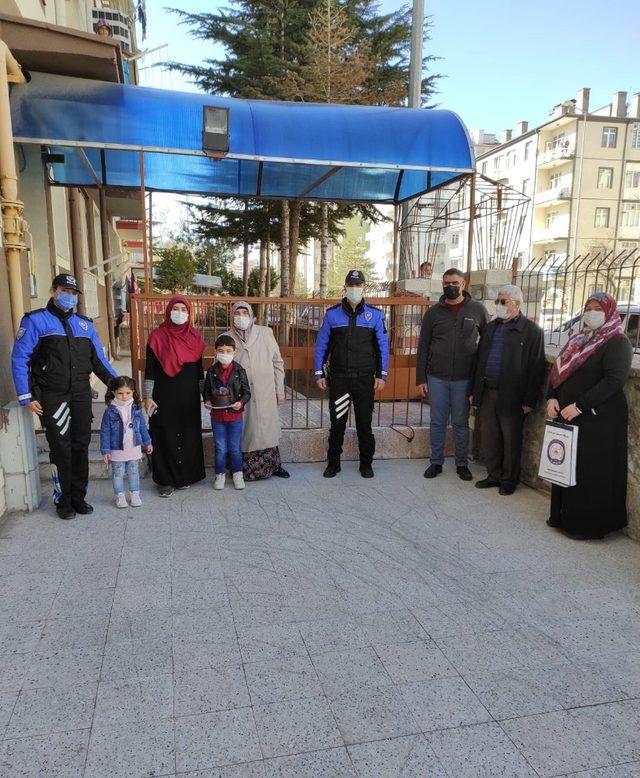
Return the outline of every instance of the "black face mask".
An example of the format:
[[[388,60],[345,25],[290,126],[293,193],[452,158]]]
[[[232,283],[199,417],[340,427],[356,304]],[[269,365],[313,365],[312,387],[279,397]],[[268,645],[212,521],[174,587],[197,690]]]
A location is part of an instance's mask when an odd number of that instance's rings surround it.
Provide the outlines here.
[[[461,292],[460,287],[452,285],[447,285],[443,287],[443,292],[446,299],[450,300],[454,300],[458,298]]]

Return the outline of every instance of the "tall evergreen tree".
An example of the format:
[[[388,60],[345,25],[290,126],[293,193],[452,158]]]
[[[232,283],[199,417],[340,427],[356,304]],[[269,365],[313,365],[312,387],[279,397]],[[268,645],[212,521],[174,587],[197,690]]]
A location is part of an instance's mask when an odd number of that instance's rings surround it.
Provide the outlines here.
[[[313,65],[310,44],[310,27],[314,22],[321,23],[322,11],[328,0],[232,0],[232,4],[216,13],[193,14],[174,9],[193,36],[223,46],[225,58],[208,58],[201,64],[167,63],[170,68],[181,72],[206,92],[242,98],[305,99],[291,94],[291,84],[308,82]],[[351,39],[350,65],[363,69],[361,81],[367,99],[353,101],[387,105],[398,105],[404,103],[408,85],[408,56],[410,48],[411,12],[407,6],[388,14],[381,14],[376,0],[343,0],[341,4],[329,0],[329,8],[340,16],[340,23]],[[216,205],[200,207],[200,229],[211,237],[223,231],[228,238],[235,232],[238,242],[243,242],[247,234],[255,231],[247,222],[247,218],[260,222],[258,240],[264,240],[264,222],[269,222],[269,240],[280,243],[287,241],[287,278],[282,280],[282,289],[294,289],[297,249],[311,237],[326,239],[327,230],[330,236],[340,234],[339,221],[354,212],[354,206],[335,206],[330,208],[291,201],[286,222],[282,224],[282,207],[272,208],[263,203],[253,205],[245,218],[240,212],[245,206],[223,208],[218,218]],[[364,218],[379,220],[379,212],[372,206],[357,206]],[[425,98],[432,92],[437,76],[429,76],[423,83]],[[425,57],[425,66],[433,57]],[[213,218],[214,225],[204,223]]]

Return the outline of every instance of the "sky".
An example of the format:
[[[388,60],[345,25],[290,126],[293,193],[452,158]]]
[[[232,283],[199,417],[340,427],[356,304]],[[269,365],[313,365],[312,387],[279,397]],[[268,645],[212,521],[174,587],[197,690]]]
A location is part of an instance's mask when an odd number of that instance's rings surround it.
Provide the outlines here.
[[[443,74],[435,100],[438,106],[456,111],[469,128],[499,133],[524,119],[534,126],[544,121],[552,107],[561,101],[572,98],[580,87],[591,87],[591,109],[610,103],[613,91],[627,91],[630,95],[640,90],[640,70],[637,53],[640,49],[640,3],[636,0],[493,0],[425,0],[425,12],[432,22],[431,38],[425,52],[441,58],[433,66],[435,71]],[[178,25],[176,16],[165,9],[168,4],[190,12],[210,12],[229,4],[218,0],[147,0],[148,38],[138,43],[143,50],[166,44],[165,48],[141,59],[141,84],[166,88],[194,90],[179,74],[163,72],[152,65],[167,59],[197,63],[211,56],[222,56],[209,43],[192,39],[186,28]],[[386,13],[403,5],[397,0],[382,0],[381,7]]]

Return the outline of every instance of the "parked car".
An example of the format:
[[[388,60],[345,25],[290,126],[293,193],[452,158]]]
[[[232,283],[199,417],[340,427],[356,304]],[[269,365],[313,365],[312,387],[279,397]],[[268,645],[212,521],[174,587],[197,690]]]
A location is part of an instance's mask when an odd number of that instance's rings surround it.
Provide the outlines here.
[[[625,331],[636,351],[640,351],[640,304],[625,302],[619,302],[618,307],[623,323]],[[559,346],[563,346],[569,338],[572,335],[579,331],[580,325],[581,313],[577,313],[570,319],[554,328],[545,330],[545,342],[551,345]]]

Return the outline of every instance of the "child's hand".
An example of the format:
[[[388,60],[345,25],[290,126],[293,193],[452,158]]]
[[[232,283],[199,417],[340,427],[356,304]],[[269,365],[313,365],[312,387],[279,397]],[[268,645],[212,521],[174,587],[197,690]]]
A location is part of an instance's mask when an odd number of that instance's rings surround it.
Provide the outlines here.
[[[238,401],[231,406],[234,410],[238,411],[242,409],[243,405],[242,403]]]
[[[150,444],[145,448],[147,454],[151,454],[153,451],[153,446],[154,445]]]
[[[111,459],[110,455],[109,454],[105,454],[104,453],[103,458],[104,463],[108,465],[110,463]]]
[[[211,401],[208,400],[204,402],[204,406],[211,411],[212,405]]]

